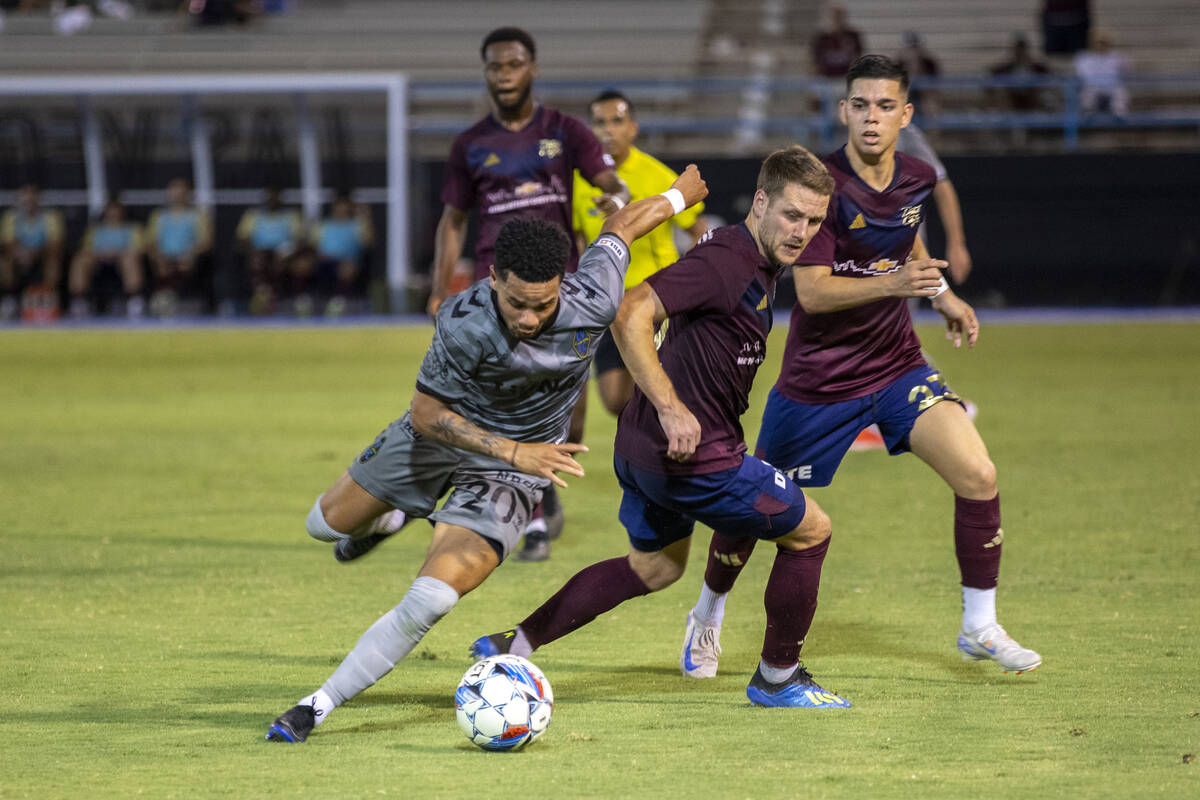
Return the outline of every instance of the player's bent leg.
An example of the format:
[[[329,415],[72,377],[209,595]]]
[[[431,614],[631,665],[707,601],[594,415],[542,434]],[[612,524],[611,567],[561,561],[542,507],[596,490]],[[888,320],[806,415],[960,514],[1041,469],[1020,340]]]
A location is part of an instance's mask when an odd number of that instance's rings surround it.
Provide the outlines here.
[[[996,495],[996,471],[982,438],[962,407],[957,402],[945,401],[937,403],[918,416],[909,435],[909,446],[913,454],[929,465],[953,490],[957,496],[978,500],[988,500]]]
[[[690,540],[690,536],[674,542],[659,551],[639,551],[632,548],[629,555],[595,563],[577,573],[557,592],[514,629],[477,638],[470,648],[471,654],[478,658],[505,652],[527,657],[536,649],[574,631],[627,600],[665,588],[681,576],[685,567]]]
[[[322,687],[275,720],[268,730],[267,740],[296,743],[304,741],[315,726],[321,723],[333,709],[365,690],[391,671],[421,640],[431,627],[454,607],[461,594],[439,578],[423,575],[414,581],[401,603],[378,619],[360,638],[354,647]]]
[[[1004,534],[1001,526],[1000,501],[996,486],[996,470],[978,433],[965,411],[957,404],[943,401],[918,416],[910,436],[910,447],[914,453],[933,468],[955,491],[954,537],[961,578],[963,606],[962,622],[956,645],[965,660],[994,660],[1004,672],[1020,673],[1031,671],[1041,665],[1041,657],[1036,651],[1023,647],[1010,637],[996,619],[996,594]]]
[[[371,495],[353,480],[347,472],[342,474],[327,491],[318,498],[306,520],[306,528],[310,536],[321,541],[334,542],[334,555],[338,561],[347,562],[361,557],[399,530],[409,521],[403,512]]]
[[[773,540],[778,549],[764,596],[767,623],[760,663],[747,688],[747,695],[753,704],[763,706],[821,708],[850,708],[850,703],[836,694],[822,689],[799,661],[800,650],[808,634],[816,610],[821,571],[831,536],[831,524],[828,517],[815,501],[807,497],[804,517],[794,529],[784,536]]]
[[[433,537],[424,562],[419,572],[419,577],[430,577],[441,581],[455,589],[459,595],[464,595],[480,585],[500,563],[500,556],[491,540],[465,527],[439,522],[435,527]]]

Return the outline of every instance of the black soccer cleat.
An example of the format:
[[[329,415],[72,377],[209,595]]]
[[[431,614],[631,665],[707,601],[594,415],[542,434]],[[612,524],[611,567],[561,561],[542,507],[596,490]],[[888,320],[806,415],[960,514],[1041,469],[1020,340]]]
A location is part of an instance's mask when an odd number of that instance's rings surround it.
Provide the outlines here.
[[[505,631],[481,637],[474,641],[470,648],[470,655],[477,660],[491,656],[508,654],[516,634],[515,628]]]
[[[345,563],[352,561],[368,553],[378,545],[395,533],[377,533],[356,539],[340,539],[334,545],[334,556],[338,562]]]
[[[564,525],[564,512],[555,485],[551,484],[543,493],[542,502],[542,511],[547,530],[548,538],[555,541],[562,533]]]
[[[530,531],[525,534],[523,547],[514,554],[514,560],[525,562],[541,562],[550,559],[550,538],[546,532],[538,531]]]
[[[277,718],[270,727],[266,736],[266,740],[293,743],[304,742],[315,726],[316,717],[314,707],[310,705],[296,705]]]

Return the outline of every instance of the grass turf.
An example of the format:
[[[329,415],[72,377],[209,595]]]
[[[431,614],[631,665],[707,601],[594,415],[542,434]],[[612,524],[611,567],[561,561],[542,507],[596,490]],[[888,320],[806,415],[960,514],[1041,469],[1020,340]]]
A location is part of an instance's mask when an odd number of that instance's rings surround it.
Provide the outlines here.
[[[687,682],[676,668],[683,621],[700,583],[708,532],[696,534],[690,572],[674,587],[628,604],[534,655],[555,688],[558,705],[548,735],[521,754],[486,754],[467,742],[454,723],[452,696],[473,637],[511,626],[585,565],[626,551],[610,463],[613,423],[593,395],[584,478],[563,493],[569,526],[546,564],[507,563],[456,608],[390,676],[338,711],[302,746],[269,745],[262,738],[271,719],[321,683],[371,622],[401,599],[421,560],[430,528],[421,522],[360,563],[340,565],[302,530],[312,500],[408,401],[429,330],[421,328],[158,331],[12,331],[0,335],[0,486],[5,514],[0,537],[0,763],[0,796],[482,796],[514,792],[526,796],[878,797],[1183,796],[1200,792],[1200,764],[1185,761],[1200,749],[1197,601],[1200,424],[1200,326],[1192,324],[988,326],[975,353],[954,352],[931,327],[920,330],[954,388],[980,405],[979,426],[999,467],[1006,536],[999,607],[1002,623],[1046,659],[1040,671],[1017,677],[957,657],[958,598],[949,491],[915,458],[850,453],[832,487],[815,492],[836,529],[805,661],[821,683],[852,699],[854,710],[828,713],[750,708],[743,692],[762,640],[761,592],[771,561],[767,547],[755,554],[728,604],[719,677]],[[745,421],[750,442],[783,346],[778,330]]]

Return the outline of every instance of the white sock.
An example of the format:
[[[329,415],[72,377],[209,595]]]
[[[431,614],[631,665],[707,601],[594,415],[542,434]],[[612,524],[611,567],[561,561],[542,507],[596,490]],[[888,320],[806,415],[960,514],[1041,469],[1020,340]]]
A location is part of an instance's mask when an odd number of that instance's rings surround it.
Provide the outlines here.
[[[306,519],[306,531],[315,539],[325,542],[333,542],[343,539],[351,539],[349,535],[334,530],[326,521],[320,507],[322,494],[316,500]]]
[[[523,630],[518,626],[516,629],[516,634],[510,646],[510,654],[519,656],[527,659],[532,655],[533,649]]]
[[[338,704],[322,689],[318,689],[316,692],[300,700],[297,705],[310,705],[314,707],[315,713],[315,724],[319,725],[331,711],[335,709]]]
[[[388,533],[393,533],[399,531],[404,525],[407,520],[405,513],[397,508],[393,510],[382,514],[373,521],[366,532],[367,534]]]
[[[791,677],[797,666],[797,664],[782,668],[773,667],[760,659],[759,669],[764,678],[770,683],[776,684],[781,683]]]
[[[718,594],[703,582],[700,595],[696,604],[692,611],[693,618],[698,622],[702,622],[711,627],[720,626],[723,620],[725,603],[728,593]]]
[[[970,633],[997,621],[995,605],[996,589],[978,589],[963,586],[962,591],[963,604],[962,631]]]

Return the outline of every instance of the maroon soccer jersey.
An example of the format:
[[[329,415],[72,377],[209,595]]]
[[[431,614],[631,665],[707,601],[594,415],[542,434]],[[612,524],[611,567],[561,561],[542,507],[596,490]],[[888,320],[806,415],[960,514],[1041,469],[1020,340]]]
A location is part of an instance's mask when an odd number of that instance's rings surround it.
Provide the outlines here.
[[[476,244],[476,280],[486,277],[493,262],[494,242],[503,223],[515,218],[538,218],[558,223],[569,234],[572,226],[572,202],[573,170],[578,169],[587,180],[615,165],[591,130],[580,121],[553,108],[539,106],[528,124],[519,131],[511,131],[489,115],[455,138],[447,164],[442,199],[445,204],[464,211],[478,208],[479,226]],[[572,236],[572,252],[569,271],[574,269],[578,256]]]
[[[749,393],[756,373],[765,356],[766,339],[773,321],[771,304],[780,270],[761,255],[744,222],[714,230],[675,264],[646,278],[670,316],[666,337],[657,354],[681,401],[696,417],[701,427],[701,439],[692,458],[682,463],[667,458],[667,440],[653,405],[638,388],[620,416],[615,443],[615,453],[635,466],[664,474],[703,474],[739,467],[746,448],[739,417],[747,410]]]
[[[924,363],[905,298],[887,298],[864,305],[830,313],[808,314],[798,303],[793,307],[782,369],[776,388],[784,396],[795,401],[810,404],[839,402],[866,396],[892,382],[902,374]],[[924,213],[924,205],[936,182],[934,168],[922,161],[897,152],[892,184],[882,191],[876,191],[855,174],[842,147],[823,160],[837,182],[827,218],[799,258],[797,264],[831,266],[835,276],[869,280],[899,269],[911,254]]]

